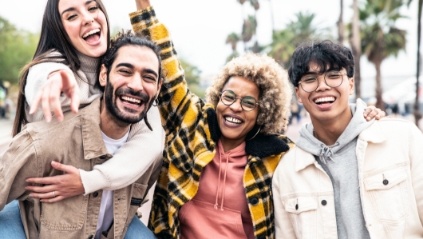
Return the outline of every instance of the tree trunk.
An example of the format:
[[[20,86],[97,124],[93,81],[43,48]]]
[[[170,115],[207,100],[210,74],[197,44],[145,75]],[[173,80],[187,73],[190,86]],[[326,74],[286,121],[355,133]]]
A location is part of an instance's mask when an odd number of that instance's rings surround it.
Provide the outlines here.
[[[416,95],[415,99],[414,110],[415,123],[418,127],[419,123],[419,122],[422,117],[422,115],[420,111],[419,96],[420,90],[419,92],[420,87],[419,78],[420,78],[421,54],[420,50],[421,42],[421,28],[422,8],[423,0],[419,0],[418,2],[418,6],[417,37],[417,57],[416,78]]]
[[[352,32],[350,40],[352,51],[354,57],[355,69],[354,73],[355,85],[355,94],[356,98],[361,98],[361,69],[360,65],[361,53],[361,43],[359,15],[358,2],[358,0],[353,0],[353,7],[352,28]]]
[[[344,40],[344,31],[343,14],[343,0],[340,0],[340,13],[339,18],[337,22],[338,32],[338,42],[341,44],[343,44]]]
[[[270,15],[271,19],[272,31],[272,38],[275,33],[275,23],[273,11],[273,5],[271,0],[269,0]]]
[[[378,60],[377,62],[374,62],[376,73],[376,82],[375,91],[376,103],[376,107],[382,110],[385,110],[385,105],[383,101],[382,94],[383,90],[382,90],[381,71],[381,67],[382,61]]]

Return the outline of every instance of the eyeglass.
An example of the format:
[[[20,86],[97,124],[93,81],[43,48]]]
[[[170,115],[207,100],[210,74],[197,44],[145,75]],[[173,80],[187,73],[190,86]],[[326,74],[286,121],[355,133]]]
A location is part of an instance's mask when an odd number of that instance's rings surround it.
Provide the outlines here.
[[[313,92],[314,91],[318,88],[319,84],[318,78],[319,74],[307,74],[302,77],[299,83],[299,84],[303,90],[309,93]],[[341,85],[343,81],[343,76],[347,73],[345,73],[338,71],[329,71],[324,74],[324,81],[326,85],[333,88],[337,87]]]
[[[258,101],[253,97],[252,96],[238,97],[237,96],[233,91],[229,90],[226,90],[222,92],[220,97],[221,101],[224,105],[229,106],[233,104],[238,99],[240,99],[241,108],[245,111],[250,111],[254,110],[257,105],[258,105]]]

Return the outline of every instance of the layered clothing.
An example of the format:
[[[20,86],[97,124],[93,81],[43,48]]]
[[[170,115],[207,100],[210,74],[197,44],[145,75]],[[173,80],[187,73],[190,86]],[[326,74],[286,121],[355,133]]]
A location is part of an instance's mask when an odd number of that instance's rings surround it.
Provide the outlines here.
[[[423,135],[420,130],[408,121],[388,117],[372,122],[365,122],[363,117],[364,103],[359,100],[352,120],[334,145],[325,145],[314,137],[311,123],[303,127],[296,147],[286,154],[276,170],[273,180],[273,185],[275,208],[276,238],[405,238],[423,238],[423,175],[423,149],[418,142],[423,142]]]
[[[216,150],[221,134],[218,124],[214,106],[206,103],[188,90],[183,70],[180,65],[167,28],[157,20],[153,7],[130,14],[132,25],[135,32],[140,32],[154,41],[160,46],[163,68],[167,74],[159,96],[159,105],[166,136],[166,149],[164,153],[164,162],[154,196],[149,225],[158,238],[180,238],[181,233],[179,213],[182,207],[189,202],[197,195],[203,173],[216,156]],[[273,206],[271,184],[272,175],[282,155],[289,150],[292,142],[284,136],[259,134],[251,140],[252,135],[247,136],[245,144],[246,162],[242,177],[243,193],[251,221],[255,238],[274,238]],[[231,199],[225,198],[226,202]],[[217,220],[212,222],[218,224]]]
[[[96,98],[91,104],[80,110],[77,115],[70,113],[66,114],[64,122],[56,122],[48,123],[43,121],[26,124],[24,128],[18,135],[14,137],[8,149],[3,156],[0,165],[0,208],[4,208],[5,204],[15,199],[19,200],[22,220],[27,238],[89,238],[95,236],[102,195],[102,190],[86,195],[80,195],[54,203],[42,203],[37,199],[31,198],[25,189],[27,177],[41,177],[59,175],[60,171],[54,170],[51,166],[51,161],[57,161],[63,164],[68,164],[87,171],[92,170],[94,166],[105,162],[111,158],[104,143],[100,128],[100,98]],[[162,161],[160,155],[156,155],[153,162],[133,184],[113,192],[114,223],[112,227],[106,234],[105,238],[123,238],[130,222],[136,214],[137,210],[141,205],[148,190],[156,181]],[[128,138],[134,137],[134,132],[130,130]]]

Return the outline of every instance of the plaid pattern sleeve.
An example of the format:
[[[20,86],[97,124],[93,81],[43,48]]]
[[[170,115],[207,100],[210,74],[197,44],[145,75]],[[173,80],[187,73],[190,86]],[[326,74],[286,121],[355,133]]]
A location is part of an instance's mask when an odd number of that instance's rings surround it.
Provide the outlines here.
[[[179,225],[178,214],[180,207],[193,198],[197,192],[200,176],[203,169],[214,157],[216,144],[212,137],[216,139],[216,130],[218,126],[211,123],[216,116],[212,105],[206,104],[198,97],[190,92],[184,77],[184,72],[180,65],[167,28],[157,20],[153,7],[148,9],[136,12],[130,14],[133,30],[137,33],[150,38],[160,46],[161,50],[162,65],[165,72],[165,77],[159,97],[159,106],[162,118],[162,123],[166,132],[166,146],[163,159],[164,161],[155,191],[149,223],[150,227],[158,238],[179,238]],[[271,179],[275,169],[283,154],[292,146],[286,139],[268,135],[261,135],[247,143],[248,164],[244,176],[244,185],[249,209],[253,219],[255,238],[274,238],[274,218],[271,185]]]
[[[157,20],[153,7],[148,9],[131,13],[130,18],[133,29],[136,33],[149,38],[159,45],[162,65],[165,72],[165,77],[159,97],[159,107],[162,118],[162,123],[166,133],[166,146],[164,154],[164,161],[154,195],[153,203],[149,226],[159,238],[177,238],[179,228],[178,211],[181,206],[195,195],[198,189],[199,177],[203,167],[214,158],[214,144],[207,123],[207,115],[205,110],[210,106],[205,104],[200,98],[190,92],[184,77],[184,72],[179,62],[167,28]]]

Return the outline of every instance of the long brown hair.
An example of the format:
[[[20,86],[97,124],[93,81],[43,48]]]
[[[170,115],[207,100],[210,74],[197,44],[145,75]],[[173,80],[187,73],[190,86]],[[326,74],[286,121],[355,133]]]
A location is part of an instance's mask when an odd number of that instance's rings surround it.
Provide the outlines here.
[[[45,9],[43,17],[40,38],[33,60],[22,68],[19,81],[19,91],[17,105],[12,134],[14,136],[19,133],[24,125],[28,122],[25,111],[26,103],[25,93],[24,91],[29,68],[37,64],[45,62],[58,62],[68,65],[73,72],[77,72],[80,67],[80,62],[75,48],[72,44],[64,28],[58,8],[59,0],[48,0]],[[100,9],[105,15],[108,29],[107,36],[108,48],[110,43],[110,26],[108,16],[105,7],[101,0],[95,0],[97,3]],[[61,52],[61,57],[51,53],[55,51]]]

